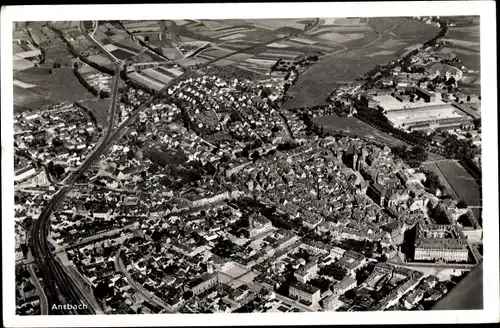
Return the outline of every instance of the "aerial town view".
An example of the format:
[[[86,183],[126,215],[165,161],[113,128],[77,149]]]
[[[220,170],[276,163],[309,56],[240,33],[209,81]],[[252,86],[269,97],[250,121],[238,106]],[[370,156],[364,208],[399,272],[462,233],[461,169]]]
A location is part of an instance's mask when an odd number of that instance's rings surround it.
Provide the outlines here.
[[[479,16],[349,17],[274,19],[55,21],[14,22],[13,30],[14,141],[15,307],[17,315],[123,314],[402,311],[483,308],[483,252],[480,30]]]

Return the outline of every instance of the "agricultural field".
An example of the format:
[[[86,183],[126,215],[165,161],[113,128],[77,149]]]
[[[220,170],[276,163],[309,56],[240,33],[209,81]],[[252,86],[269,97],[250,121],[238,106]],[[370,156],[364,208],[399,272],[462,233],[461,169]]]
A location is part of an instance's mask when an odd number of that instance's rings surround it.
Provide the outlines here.
[[[66,30],[78,28],[79,24],[79,21],[58,21],[53,23],[54,27],[60,30]]]
[[[320,24],[323,25],[350,25],[348,26],[355,25],[362,25],[367,23],[366,19],[358,18],[321,18],[320,20]],[[362,20],[364,21],[362,23],[361,19]]]
[[[202,51],[201,53],[204,53],[202,54],[207,55],[212,58],[217,58],[227,56],[235,52],[235,51],[227,49],[220,47],[216,47],[218,48],[210,48]]]
[[[133,33],[142,32],[156,32],[160,30],[160,25],[158,21],[123,21],[123,26],[129,31]]]
[[[351,82],[362,76],[378,64],[384,64],[391,60],[396,59],[414,45],[423,43],[433,38],[440,31],[435,25],[428,25],[420,21],[408,18],[392,17],[387,18],[379,17],[369,17],[364,22],[352,20],[351,25],[347,24],[342,25],[336,24],[334,20],[327,23],[335,25],[319,25],[308,33],[320,38],[323,34],[330,38],[337,38],[336,42],[330,39],[331,43],[335,42],[338,48],[328,54],[321,56],[319,61],[302,74],[296,84],[290,88],[289,93],[294,97],[284,103],[284,107],[288,109],[300,107],[308,107],[325,104],[328,96],[335,88],[342,84]],[[359,38],[361,29],[365,30],[363,38]],[[346,39],[353,34],[357,34],[354,38]]]
[[[284,27],[288,27],[299,30],[304,30],[308,23],[300,22],[305,19],[258,19],[256,20],[247,20],[245,21],[252,24],[256,27],[269,30],[276,30]]]
[[[234,65],[240,69],[247,70],[249,73],[254,75],[252,76],[261,77],[270,71],[269,70],[269,69],[264,67],[264,66],[257,64],[250,63],[246,62],[241,62],[237,64]]]
[[[29,33],[22,31],[15,31],[13,37],[14,59],[13,63],[14,67],[14,71],[21,71],[33,67],[36,61],[35,58],[29,58],[31,54],[40,54],[42,48],[45,52],[44,62],[38,62],[43,66],[45,62],[47,67],[51,66],[55,63],[61,64],[63,66],[67,65],[73,57],[69,52],[65,43],[51,30],[40,22],[33,22],[28,25]]]
[[[132,40],[132,37],[127,37],[122,39],[118,41],[116,41],[115,45],[119,48],[126,50],[133,53],[138,53],[145,49],[136,42]]]
[[[104,66],[108,66],[112,65],[112,61],[107,57],[103,55],[99,54],[97,55],[92,55],[88,57],[88,61],[89,60],[99,65]]]
[[[379,51],[366,55],[367,57],[371,57],[385,55],[392,55],[397,51],[393,50],[381,50],[383,51]]]
[[[165,84],[169,83],[172,79],[169,75],[163,74],[157,70],[153,69],[155,68],[150,68],[142,71],[142,73],[148,76]]]
[[[313,118],[313,122],[323,127],[325,132],[342,132],[346,134],[350,134],[355,135],[361,138],[369,139],[387,144],[392,146],[401,145],[406,145],[404,142],[373,127],[353,117],[340,117],[336,115],[328,115],[330,116],[317,117]]]
[[[201,58],[197,57],[199,58],[186,58],[176,59],[174,62],[179,65],[183,67],[188,67],[193,66],[197,64],[202,64],[207,62],[209,60],[207,59]]]
[[[469,85],[475,85],[480,86],[480,74],[472,73],[473,74],[467,73],[462,77],[461,82],[461,83]]]
[[[327,103],[327,99],[333,90],[340,85],[354,81],[355,78],[361,77],[375,66],[386,62],[394,57],[394,55],[390,55],[369,57],[368,59],[360,60],[361,53],[368,54],[365,50],[348,52],[342,51],[335,55],[330,56],[320,57],[319,61],[307,69],[299,78],[296,84],[291,87],[287,93],[294,97],[284,103],[284,109],[291,109],[301,107],[311,107],[317,105],[323,105]]]
[[[28,59],[18,58],[14,55],[13,64],[13,69],[15,72],[18,71],[22,71],[32,67],[34,67],[34,63]]]
[[[100,43],[116,58],[121,60],[132,59],[137,62],[146,61],[146,62],[155,61],[165,61],[166,59],[161,57],[149,50],[139,44],[137,40],[145,40],[145,35],[149,38],[150,32],[143,35],[135,35],[132,37],[125,31],[109,23],[104,23],[106,24],[99,25],[93,37]],[[154,45],[152,48],[156,48]]]
[[[124,60],[128,58],[136,56],[137,54],[118,48],[109,52],[115,56],[115,57],[121,60]]]
[[[68,50],[67,45],[61,40],[59,36],[41,22],[32,22],[28,27],[33,40],[41,47],[45,50],[45,63],[40,63],[39,68],[20,59],[14,59],[14,110],[30,110],[37,109],[44,106],[65,101],[76,101],[86,99],[90,99],[93,97],[80,83],[72,72],[71,63],[74,57]],[[66,29],[75,27],[75,22],[58,22],[58,27]],[[25,35],[13,33],[18,37],[25,37]],[[62,66],[58,68],[52,67],[56,63]]]
[[[182,53],[180,52],[176,49],[175,48],[161,47],[160,50],[163,56],[167,57],[168,59],[173,60],[177,59],[182,58]]]
[[[260,75],[269,73],[269,69],[280,59],[293,59],[305,55],[323,55],[341,50],[342,46],[317,37],[312,35],[300,34],[303,29],[315,21],[308,19],[272,19],[268,20],[202,20],[195,24],[185,24],[181,26],[175,26],[176,33],[180,41],[193,43],[200,42],[207,42],[209,46],[188,59],[174,61],[184,66],[189,66],[193,64],[224,57],[232,53],[235,55],[217,61],[214,65],[226,67],[232,65],[236,65],[240,68]],[[351,40],[360,37],[355,35]]]
[[[18,80],[15,80],[14,78],[13,84],[24,89],[27,89],[32,88],[37,86],[33,84],[31,84],[25,83]]]
[[[479,46],[480,48],[479,42],[468,41],[459,39],[455,39],[445,38],[442,40],[454,46],[461,48],[469,49],[474,51],[479,51]]]
[[[170,82],[173,79],[179,75],[183,73],[182,72],[174,68],[155,67],[157,68],[149,68],[141,71],[141,74],[146,75],[146,76],[154,79],[165,84]]]
[[[475,43],[480,43],[480,28],[479,24],[472,24],[468,26],[450,26],[446,37],[452,39],[461,40],[470,42]]]

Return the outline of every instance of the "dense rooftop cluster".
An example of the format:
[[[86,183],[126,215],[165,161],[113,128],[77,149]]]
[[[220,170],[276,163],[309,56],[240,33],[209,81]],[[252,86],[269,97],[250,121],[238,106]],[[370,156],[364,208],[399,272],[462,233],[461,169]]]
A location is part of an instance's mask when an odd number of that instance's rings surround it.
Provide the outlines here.
[[[64,266],[72,268],[92,290],[104,313],[166,313],[340,311],[426,308],[445,294],[451,283],[408,267],[438,262],[451,268],[471,268],[479,258],[469,243],[482,241],[481,220],[466,206],[443,195],[434,177],[421,167],[425,152],[461,147],[462,157],[480,164],[480,157],[469,157],[475,152],[456,142],[461,139],[474,140],[480,146],[480,134],[472,131],[466,136],[460,131],[442,133],[438,142],[429,122],[403,127],[393,122],[408,119],[390,115],[397,111],[436,101],[434,91],[445,90],[457,97],[452,103],[461,102],[456,90],[464,71],[434,56],[434,46],[427,46],[368,74],[366,85],[356,84],[335,89],[327,106],[289,110],[281,108],[288,88],[316,57],[292,64],[282,61],[274,68],[288,73],[270,74],[260,80],[232,79],[202,72],[177,81],[143,110],[124,136],[108,149],[94,166],[87,170],[52,216],[48,237]],[[62,186],[69,171],[76,169],[97,143],[100,131],[82,106],[62,102],[48,110],[15,116],[16,178],[16,249],[22,262],[25,253],[22,248],[32,219],[37,217],[55,190]],[[353,115],[389,131],[401,139],[408,138],[423,148],[393,148],[361,138],[326,134],[312,125],[311,117],[335,113],[345,117]],[[130,84],[123,88],[117,109],[118,125],[131,117],[154,93]],[[20,313],[39,311],[24,267],[19,272],[17,303]],[[445,121],[452,127],[469,128],[478,123],[469,120]],[[66,33],[67,42],[76,47],[85,39]]]
[[[37,291],[33,282],[33,278],[25,265],[16,268],[16,315],[40,315],[40,299],[37,293]]]

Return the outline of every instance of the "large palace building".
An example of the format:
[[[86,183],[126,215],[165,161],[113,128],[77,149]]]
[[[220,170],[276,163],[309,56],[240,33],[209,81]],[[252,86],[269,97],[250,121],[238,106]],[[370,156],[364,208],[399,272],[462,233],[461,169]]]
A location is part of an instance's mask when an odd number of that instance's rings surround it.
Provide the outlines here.
[[[441,236],[436,236],[433,232],[435,231],[430,231],[417,224],[417,233],[415,243],[414,260],[421,261],[437,261],[441,260],[445,262],[459,262],[468,261],[469,257],[469,251],[467,245],[466,240],[462,238],[444,238]]]

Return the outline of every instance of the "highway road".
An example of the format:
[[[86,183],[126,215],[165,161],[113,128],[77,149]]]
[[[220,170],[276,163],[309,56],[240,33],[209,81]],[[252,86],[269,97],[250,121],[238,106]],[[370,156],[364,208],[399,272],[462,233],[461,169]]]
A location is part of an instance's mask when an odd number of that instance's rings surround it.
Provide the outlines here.
[[[50,221],[52,213],[62,201],[81,175],[113,144],[127,132],[130,125],[136,122],[140,113],[149,108],[152,103],[170,87],[180,81],[192,75],[195,71],[189,71],[173,79],[158,92],[152,96],[145,102],[113,131],[117,101],[119,72],[122,67],[121,63],[116,63],[115,71],[112,84],[112,99],[108,117],[107,125],[101,138],[94,149],[88,156],[79,168],[72,172],[63,182],[64,186],[60,188],[42,211],[38,219],[34,221],[30,233],[30,244],[35,261],[45,285],[50,314],[94,314],[101,309],[95,309],[80,289],[76,288],[74,283],[63,267],[56,259],[47,238],[49,233]],[[277,38],[271,41],[249,47],[228,55],[208,61],[198,67],[197,71],[220,60],[248,50],[292,37],[292,36]],[[81,310],[52,310],[52,305],[78,305],[82,303],[87,306]]]

